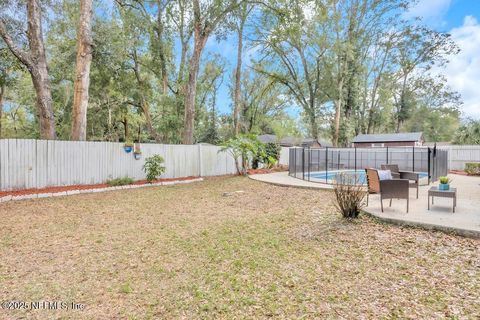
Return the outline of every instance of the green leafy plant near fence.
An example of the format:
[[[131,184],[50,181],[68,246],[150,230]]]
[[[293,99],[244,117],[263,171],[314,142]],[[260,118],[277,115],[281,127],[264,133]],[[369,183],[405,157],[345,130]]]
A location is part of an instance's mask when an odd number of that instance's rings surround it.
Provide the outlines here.
[[[249,160],[260,156],[265,157],[265,150],[264,146],[254,135],[248,134],[242,134],[235,138],[230,139],[222,145],[221,151],[225,151],[230,153],[235,160],[235,163],[237,171],[240,174],[246,175],[249,167]],[[239,166],[239,161],[241,161],[241,166]]]
[[[151,183],[152,182],[157,179],[160,175],[164,173],[166,169],[163,165],[164,161],[163,157],[157,154],[149,157],[145,159],[145,163],[143,167],[144,172],[146,173],[146,177],[147,181]]]
[[[107,180],[107,184],[110,186],[120,186],[132,184],[134,181],[132,178],[128,177],[124,177],[122,178],[118,178]]]
[[[277,143],[272,143],[272,142],[264,144],[260,142],[259,148],[256,154],[253,159],[252,164],[253,169],[258,169],[259,163],[263,163],[267,168],[271,168],[275,166],[278,162],[280,156],[280,152],[281,148]]]
[[[465,166],[465,172],[470,175],[480,175],[480,163],[466,163]]]

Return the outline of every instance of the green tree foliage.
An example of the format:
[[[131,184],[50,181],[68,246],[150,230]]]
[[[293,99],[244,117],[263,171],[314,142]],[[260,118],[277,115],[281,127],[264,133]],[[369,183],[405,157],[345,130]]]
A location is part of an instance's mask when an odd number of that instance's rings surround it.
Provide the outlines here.
[[[480,144],[480,121],[469,120],[469,121],[461,126],[457,131],[454,137],[453,144],[465,144],[476,145]]]
[[[220,151],[225,152],[229,152],[235,160],[236,167],[238,174],[246,175],[250,165],[249,165],[251,160],[259,157],[264,158],[265,156],[265,149],[263,144],[254,135],[250,134],[241,134],[236,137],[230,139],[223,144]]]
[[[432,66],[443,66],[448,55],[457,53],[458,49],[448,34],[430,30],[417,21],[406,21],[401,19],[411,0],[350,0],[326,1],[304,0],[271,0],[259,2],[230,1],[144,0],[96,1],[92,28],[93,48],[87,120],[87,140],[181,143],[185,141],[185,133],[193,130],[193,143],[200,142],[219,144],[234,138],[236,134],[253,134],[272,133],[278,136],[304,136],[329,138],[339,146],[347,146],[356,134],[413,131],[423,131],[428,141],[449,141],[455,136],[455,142],[467,141],[476,135],[470,123],[460,127],[460,96],[449,89],[444,78],[433,75]],[[76,39],[79,10],[78,2],[73,0],[42,1],[42,10],[52,13],[46,17],[44,32],[57,138],[69,139],[71,130]],[[29,74],[0,39],[0,85],[3,89],[0,104],[0,137],[38,138],[40,126],[34,91]],[[24,11],[24,2],[7,0],[0,4],[0,15],[18,44],[27,49],[26,22],[8,13]],[[207,43],[228,38],[234,40],[238,54],[212,54]],[[231,100],[225,106],[219,96],[225,88],[230,88]],[[194,108],[190,105],[194,91]]]

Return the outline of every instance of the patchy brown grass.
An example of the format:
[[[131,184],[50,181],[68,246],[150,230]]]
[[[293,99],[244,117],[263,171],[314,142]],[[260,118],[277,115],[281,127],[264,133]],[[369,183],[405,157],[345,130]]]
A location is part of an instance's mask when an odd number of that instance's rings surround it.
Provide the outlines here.
[[[385,225],[366,217],[354,222],[344,221],[333,208],[333,193],[271,186],[240,177],[212,179],[189,185],[157,187],[0,204],[1,229],[0,236],[0,300],[78,302],[87,305],[83,311],[12,311],[0,310],[0,318],[76,318],[99,319],[122,318],[139,319],[176,318],[356,318],[467,318],[476,319],[480,317],[480,241],[433,232]]]

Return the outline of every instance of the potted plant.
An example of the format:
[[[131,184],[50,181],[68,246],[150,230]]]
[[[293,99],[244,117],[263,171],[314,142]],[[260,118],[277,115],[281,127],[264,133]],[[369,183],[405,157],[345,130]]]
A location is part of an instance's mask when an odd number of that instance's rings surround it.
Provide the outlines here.
[[[138,160],[141,158],[142,151],[141,153],[140,145],[139,143],[135,143],[134,146],[134,157],[137,161]]]
[[[127,141],[124,145],[124,149],[126,153],[130,153],[133,149],[133,144],[134,143],[130,142]]]
[[[142,152],[139,150],[138,151],[134,151],[134,158],[137,160],[141,159]]]
[[[446,176],[442,176],[438,178],[440,183],[438,189],[441,190],[445,190],[443,191],[449,190],[449,185],[451,181],[451,179]]]

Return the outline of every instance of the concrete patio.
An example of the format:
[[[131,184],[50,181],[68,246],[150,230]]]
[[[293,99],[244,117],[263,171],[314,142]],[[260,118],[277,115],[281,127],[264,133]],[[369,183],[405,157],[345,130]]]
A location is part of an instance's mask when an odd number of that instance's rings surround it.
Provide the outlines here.
[[[480,238],[480,177],[474,177],[458,175],[448,175],[452,180],[451,186],[457,188],[457,206],[454,214],[452,211],[452,199],[435,197],[435,204],[428,210],[427,194],[429,187],[437,183],[426,186],[420,186],[418,199],[415,198],[415,188],[410,188],[410,208],[409,213],[406,213],[406,200],[393,200],[392,207],[389,207],[389,201],[384,199],[384,213],[381,212],[380,201],[378,195],[370,195],[369,206],[364,209],[365,212],[386,222],[451,232],[467,236],[476,237]],[[332,186],[324,184],[305,181],[288,176],[288,172],[278,172],[278,173],[254,175],[249,177],[255,180],[282,186],[321,189],[332,189]]]

